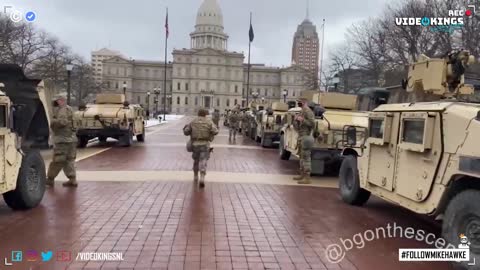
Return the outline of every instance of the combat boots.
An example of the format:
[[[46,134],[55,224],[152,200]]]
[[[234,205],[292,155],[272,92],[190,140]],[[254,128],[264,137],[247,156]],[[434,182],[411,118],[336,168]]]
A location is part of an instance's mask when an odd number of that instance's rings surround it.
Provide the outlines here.
[[[54,179],[51,179],[47,178],[46,182],[46,186],[53,187],[54,185]]]
[[[194,171],[194,181],[195,183],[198,182],[199,178],[198,173],[198,171]]]
[[[298,173],[300,175],[292,178],[294,179],[292,180],[299,181],[304,179],[304,174],[303,169],[300,169]]]
[[[77,187],[78,185],[78,184],[75,178],[71,178],[73,179],[69,179],[66,183],[65,181],[62,185],[65,187]]]
[[[206,173],[202,172],[200,175],[199,187],[202,188],[206,187],[205,186],[205,177]]]
[[[299,181],[298,180],[298,184],[311,184],[310,171],[304,171],[303,176],[303,180]]]

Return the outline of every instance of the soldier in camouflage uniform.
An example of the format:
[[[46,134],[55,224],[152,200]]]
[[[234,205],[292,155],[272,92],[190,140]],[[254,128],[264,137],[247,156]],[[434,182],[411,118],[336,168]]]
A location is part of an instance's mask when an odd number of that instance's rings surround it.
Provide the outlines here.
[[[238,107],[236,107],[236,108],[232,110],[228,116],[229,130],[229,141],[231,141],[233,135],[233,141],[237,140],[236,139],[236,134],[239,127],[239,123],[241,119],[241,117],[240,112]]]
[[[210,145],[214,138],[214,136],[218,134],[218,130],[213,122],[205,117],[208,115],[208,111],[204,109],[200,109],[198,113],[198,117],[193,120],[192,122],[185,126],[183,130],[185,136],[190,136],[192,147],[193,152],[192,157],[194,161],[193,169],[194,173],[194,181],[198,183],[199,177],[199,171],[200,175],[199,187],[203,189],[204,184],[207,166],[208,159],[209,159],[211,150]]]
[[[300,160],[300,165],[299,172],[300,176],[292,179],[296,180],[300,184],[310,184],[311,182],[310,176],[311,170],[311,149],[313,142],[312,131],[315,125],[314,117],[314,113],[308,106],[308,100],[304,99],[300,99],[298,102],[302,110],[300,114],[296,116],[293,125],[298,133],[298,139],[297,143],[298,153]]]
[[[54,180],[62,169],[69,180],[63,184],[63,186],[70,187],[77,187],[75,162],[76,156],[76,146],[77,142],[76,131],[76,126],[74,122],[72,108],[66,104],[66,100],[64,96],[60,95],[55,97],[53,104],[53,116],[51,120],[50,127],[53,133],[53,157],[48,169],[47,176],[47,186],[54,186]]]
[[[215,109],[212,115],[212,120],[216,126],[218,130],[219,127],[220,115],[220,113],[218,109]]]

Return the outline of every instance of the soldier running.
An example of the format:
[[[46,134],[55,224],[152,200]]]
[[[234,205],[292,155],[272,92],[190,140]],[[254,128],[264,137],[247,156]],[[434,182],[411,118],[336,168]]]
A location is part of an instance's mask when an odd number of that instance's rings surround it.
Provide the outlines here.
[[[206,109],[200,109],[198,112],[198,117],[196,118],[190,123],[184,127],[183,131],[185,136],[190,136],[191,140],[192,148],[192,157],[194,161],[193,169],[194,173],[194,182],[197,183],[199,178],[198,172],[200,172],[200,178],[199,187],[202,188],[205,186],[205,178],[207,166],[208,159],[209,159],[211,150],[210,145],[214,138],[214,136],[218,134],[218,130],[213,122],[207,118],[208,112]]]
[[[300,184],[311,184],[310,173],[311,175],[311,147],[313,146],[313,142],[312,131],[315,125],[314,118],[314,114],[312,110],[308,107],[308,100],[303,98],[298,100],[298,104],[302,109],[301,113],[295,117],[295,121],[293,123],[294,128],[298,133],[298,138],[297,142],[298,154],[300,158],[300,165],[299,172],[300,176],[292,178]]]
[[[53,150],[53,157],[48,169],[47,176],[47,180],[46,184],[53,187],[55,178],[56,178],[62,169],[69,180],[62,185],[66,187],[77,187],[75,162],[76,156],[76,146],[77,142],[76,131],[76,127],[74,121],[72,108],[66,104],[65,96],[61,95],[55,97],[53,104],[53,116],[50,125],[50,127],[53,133],[53,141],[54,145]]]

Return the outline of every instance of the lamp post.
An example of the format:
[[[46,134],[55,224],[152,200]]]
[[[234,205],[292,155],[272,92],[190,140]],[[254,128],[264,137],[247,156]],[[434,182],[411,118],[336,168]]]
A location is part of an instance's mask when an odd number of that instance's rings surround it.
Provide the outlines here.
[[[70,105],[71,95],[71,72],[73,69],[73,65],[71,63],[67,63],[69,64],[66,64],[67,76],[67,104]]]
[[[282,93],[284,98],[284,103],[286,103],[286,98],[288,94],[288,90],[286,89],[284,89]]]
[[[160,88],[156,88],[158,87],[154,88],[154,94],[156,97],[154,102],[155,104],[155,115],[158,115],[158,100],[160,92]]]
[[[124,80],[123,85],[123,93],[126,99],[126,90],[127,84]]]
[[[166,103],[168,100],[168,110],[170,113],[171,109],[171,98],[172,96],[171,95],[167,95],[167,99]]]
[[[149,119],[150,115],[150,97],[151,93],[149,90],[147,93],[147,111],[146,109],[147,115],[147,120]]]

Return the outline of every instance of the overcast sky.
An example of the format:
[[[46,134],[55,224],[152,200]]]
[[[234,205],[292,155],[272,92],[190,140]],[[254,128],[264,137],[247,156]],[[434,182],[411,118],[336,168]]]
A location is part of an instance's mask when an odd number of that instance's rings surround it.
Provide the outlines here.
[[[153,60],[164,60],[164,33],[165,7],[169,8],[170,37],[168,47],[168,56],[171,60],[171,49],[176,48],[190,48],[190,34],[194,29],[196,14],[202,0],[141,0],[129,1],[107,0],[83,0],[79,1],[61,0],[1,0],[0,3],[13,6],[24,13],[34,11],[38,17],[33,23],[56,36],[76,53],[89,59],[91,50],[107,47],[121,51],[125,55],[134,59]],[[297,26],[306,16],[306,0],[218,0],[223,11],[225,31],[230,37],[228,50],[248,52],[249,11],[253,11],[253,23],[255,34],[251,55],[252,63],[263,63],[276,66],[289,65],[291,61],[292,38]],[[320,37],[322,20],[326,19],[325,34],[325,49],[324,56],[328,58],[328,50],[344,40],[345,31],[348,26],[363,19],[381,14],[387,0],[370,0],[366,1],[352,0],[310,0],[310,18],[317,26]]]

